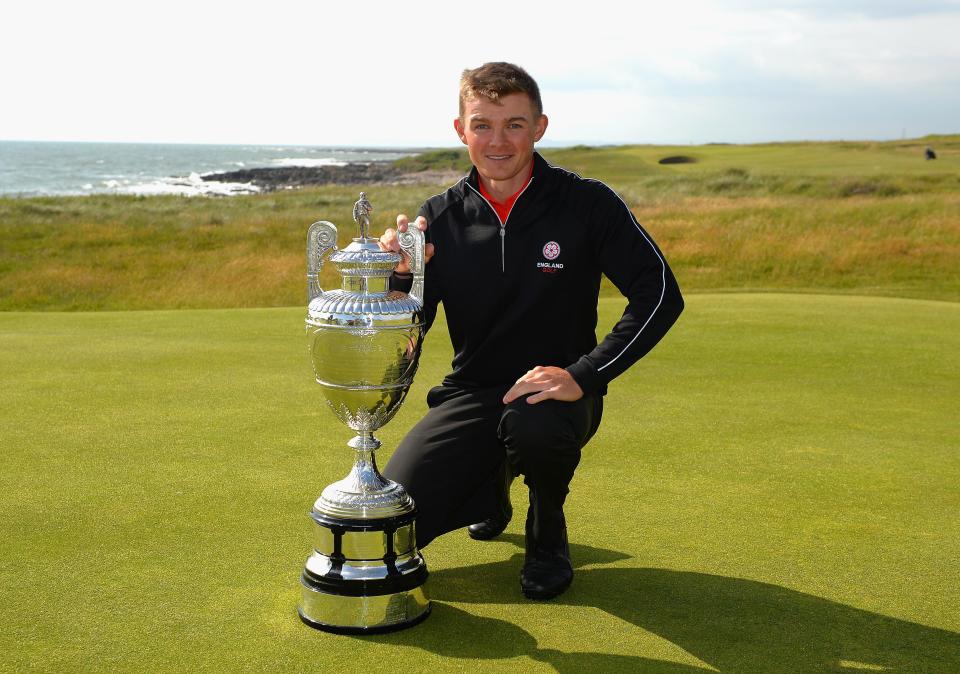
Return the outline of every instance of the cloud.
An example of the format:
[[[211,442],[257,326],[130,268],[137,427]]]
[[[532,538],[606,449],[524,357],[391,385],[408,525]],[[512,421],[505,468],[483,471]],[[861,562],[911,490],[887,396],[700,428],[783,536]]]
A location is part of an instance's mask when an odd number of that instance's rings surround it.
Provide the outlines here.
[[[748,140],[753,137],[846,136],[858,129],[899,135],[902,127],[950,131],[946,118],[960,108],[960,1],[800,0],[674,0],[670,3],[622,5],[608,0],[592,0],[588,7],[559,0],[546,11],[541,5],[492,2],[482,6],[454,6],[438,0],[424,0],[415,13],[396,3],[371,1],[362,12],[343,4],[276,0],[268,7],[176,0],[141,8],[117,1],[94,0],[75,6],[37,0],[0,7],[0,24],[10,27],[0,43],[5,99],[16,102],[0,110],[0,138],[30,138],[412,146],[456,143],[450,123],[456,112],[456,86],[461,70],[493,59],[521,63],[540,82],[554,137],[597,141]]]
[[[954,13],[960,10],[960,1],[956,0],[783,0],[776,1],[763,0],[733,0],[728,7],[741,10],[764,11],[787,11],[815,17],[826,17],[848,15],[876,18],[899,18],[932,14]]]

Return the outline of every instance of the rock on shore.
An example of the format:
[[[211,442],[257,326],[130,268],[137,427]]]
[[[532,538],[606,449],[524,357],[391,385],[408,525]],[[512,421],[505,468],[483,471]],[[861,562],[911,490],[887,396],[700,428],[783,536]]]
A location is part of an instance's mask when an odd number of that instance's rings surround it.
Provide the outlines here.
[[[459,179],[460,174],[453,171],[426,171],[415,173],[404,173],[389,162],[373,162],[365,164],[355,163],[340,166],[251,168],[228,172],[207,174],[201,177],[206,181],[240,183],[251,183],[264,191],[315,185],[338,184],[366,184],[370,183],[393,184],[426,183],[448,183]]]

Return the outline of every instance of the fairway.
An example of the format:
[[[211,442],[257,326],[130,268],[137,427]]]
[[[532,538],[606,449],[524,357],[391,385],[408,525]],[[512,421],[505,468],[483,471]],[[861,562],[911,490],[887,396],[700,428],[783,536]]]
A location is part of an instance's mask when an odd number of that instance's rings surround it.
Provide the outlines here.
[[[349,432],[324,408],[308,362],[302,308],[64,313],[0,313],[1,560],[0,565],[0,671],[101,671],[554,672],[755,673],[888,671],[954,674],[960,670],[960,455],[960,304],[937,301],[805,294],[703,294],[687,296],[687,310],[664,342],[611,386],[600,431],[584,451],[567,507],[576,577],[570,591],[547,604],[525,600],[519,592],[525,488],[515,482],[512,499],[519,513],[501,539],[481,544],[456,531],[426,548],[434,610],[427,622],[405,632],[357,639],[309,630],[297,619],[298,578],[312,538],[308,510],[321,489],[350,468]],[[427,339],[418,379],[396,418],[382,432],[381,467],[406,430],[425,412],[425,392],[449,370],[450,348],[441,317]],[[621,299],[601,299],[601,334],[620,317]]]

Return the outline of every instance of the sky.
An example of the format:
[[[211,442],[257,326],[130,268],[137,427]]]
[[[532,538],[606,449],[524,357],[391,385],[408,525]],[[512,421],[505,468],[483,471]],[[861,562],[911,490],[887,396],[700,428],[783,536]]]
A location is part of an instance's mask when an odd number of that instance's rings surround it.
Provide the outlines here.
[[[492,60],[521,64],[538,81],[550,123],[545,140],[553,144],[688,143],[839,139],[890,139],[960,131],[960,0],[729,0],[494,2],[274,0],[262,2],[199,0],[58,2],[31,0],[0,5],[0,139],[320,145],[376,147],[439,147],[459,144],[453,130],[460,71]]]

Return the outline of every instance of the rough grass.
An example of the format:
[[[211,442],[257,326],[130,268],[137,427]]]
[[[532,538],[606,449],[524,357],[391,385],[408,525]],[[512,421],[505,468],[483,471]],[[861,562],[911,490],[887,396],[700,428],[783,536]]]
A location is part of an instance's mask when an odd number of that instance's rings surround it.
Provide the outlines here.
[[[732,146],[570,148],[544,151],[549,160],[607,181],[619,191],[663,247],[686,292],[724,289],[819,291],[960,300],[960,140],[960,135],[887,143],[804,143]],[[341,244],[353,235],[352,204],[361,188],[375,201],[374,228],[378,231],[393,224],[396,212],[414,213],[421,202],[443,186],[333,186],[255,196],[212,198],[95,196],[63,198],[0,199],[0,310],[63,310],[288,306],[303,303],[305,230],[312,221],[325,218],[341,226]],[[463,166],[463,151],[445,150],[410,159],[410,169]],[[696,164],[658,165],[659,158],[677,154],[696,156]],[[936,146],[940,159],[925,162],[921,154],[928,143]],[[326,287],[338,282],[328,267],[323,280]]]
[[[956,403],[960,395],[960,306],[953,303],[823,295],[702,294],[689,297],[687,311],[664,343],[612,385],[601,430],[585,451],[567,507],[577,575],[572,590],[553,603],[526,602],[516,587],[522,552],[521,515],[497,542],[477,543],[456,532],[426,549],[435,608],[427,622],[407,632],[368,638],[337,637],[306,629],[296,618],[297,578],[310,545],[309,507],[323,486],[347,472],[349,433],[324,409],[311,378],[302,330],[303,309],[90,313],[0,313],[0,433],[4,459],[0,482],[0,671],[327,671],[650,672],[675,674],[711,671],[775,674],[866,670],[952,674],[960,670],[960,537]],[[424,408],[424,392],[447,370],[450,353],[441,318],[430,337],[414,389],[396,419],[381,432],[383,461]],[[601,333],[619,316],[621,301],[601,301]],[[512,496],[522,514],[523,488],[517,483]]]
[[[71,310],[223,307],[292,305],[302,302],[305,290],[305,232],[310,223],[321,218],[344,221],[335,214],[350,213],[360,188],[331,186],[308,191],[217,199],[209,198],[104,196],[0,200],[0,239],[4,248],[0,264],[0,309],[67,309]],[[385,202],[415,212],[419,202],[415,189],[383,186],[366,188]],[[384,228],[394,217],[378,211],[374,226]],[[333,283],[334,270],[327,268],[326,285]],[[341,239],[354,235],[353,226],[346,228]]]
[[[935,298],[957,301],[960,293],[960,201],[958,194],[909,195],[886,199],[860,198],[839,200],[786,197],[760,197],[731,199],[720,197],[692,197],[675,204],[666,200],[633,208],[640,219],[656,227],[656,234],[672,265],[679,269],[682,287],[688,290],[718,289],[733,290],[789,289],[796,291],[825,291]]]

